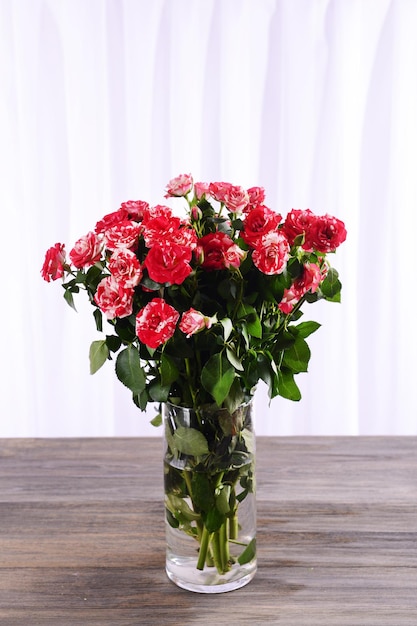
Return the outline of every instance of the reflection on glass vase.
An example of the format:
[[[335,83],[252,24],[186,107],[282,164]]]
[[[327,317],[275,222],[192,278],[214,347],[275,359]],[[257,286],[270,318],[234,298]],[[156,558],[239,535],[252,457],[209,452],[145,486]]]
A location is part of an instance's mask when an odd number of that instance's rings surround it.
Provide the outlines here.
[[[255,436],[253,428],[253,398],[230,413],[226,409],[209,406],[194,410],[167,403],[163,405],[164,437],[164,474],[167,552],[166,557],[166,569],[168,577],[177,585],[188,590],[203,593],[215,593],[231,591],[247,584],[256,573],[256,506],[255,483]]]

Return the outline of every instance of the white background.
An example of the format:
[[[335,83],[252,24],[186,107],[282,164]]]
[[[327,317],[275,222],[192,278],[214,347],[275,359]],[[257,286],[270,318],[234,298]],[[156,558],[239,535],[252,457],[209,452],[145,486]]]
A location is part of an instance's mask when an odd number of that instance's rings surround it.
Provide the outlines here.
[[[67,250],[103,216],[131,198],[162,204],[165,184],[179,173],[191,172],[197,180],[222,180],[245,186],[262,185],[267,191],[266,203],[285,215],[292,208],[311,208],[315,213],[331,213],[345,221],[349,237],[332,260],[343,281],[342,304],[318,303],[306,309],[304,318],[318,320],[324,325],[310,340],[312,355],[309,374],[297,377],[304,398],[299,404],[276,398],[269,407],[264,388],[257,395],[257,434],[417,434],[415,286],[417,210],[417,0],[77,0],[0,0],[0,87],[1,314],[0,436],[90,436],[159,434],[148,423],[154,412],[144,415],[131,402],[129,392],[117,381],[110,362],[93,377],[88,372],[89,343],[98,337],[89,305],[79,300],[77,314],[64,303],[60,283],[46,284],[39,276],[45,250],[56,242],[66,242]]]

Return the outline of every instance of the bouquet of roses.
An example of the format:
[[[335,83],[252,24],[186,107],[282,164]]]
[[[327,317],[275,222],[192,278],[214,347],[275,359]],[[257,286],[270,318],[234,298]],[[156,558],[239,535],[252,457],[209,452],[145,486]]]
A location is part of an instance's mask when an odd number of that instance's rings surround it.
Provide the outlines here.
[[[213,403],[232,411],[246,398],[251,396],[260,379],[268,385],[270,399],[278,395],[297,401],[301,396],[293,375],[306,371],[311,352],[305,339],[320,326],[314,321],[298,322],[303,304],[320,300],[339,301],[341,286],[337,271],[331,267],[328,258],[347,237],[343,222],[329,215],[316,216],[311,210],[292,209],[284,218],[265,204],[265,193],[262,187],[244,188],[224,182],[205,183],[193,181],[192,175],[181,175],[168,182],[165,198],[181,198],[185,209],[183,217],[175,215],[172,208],[164,205],[150,206],[146,201],[128,201],[98,221],[95,228],[77,241],[67,256],[64,244],[57,243],[47,251],[41,274],[46,281],[63,278],[64,298],[74,308],[73,295],[84,289],[90,299],[97,329],[103,331],[103,315],[108,323],[105,338],[93,342],[90,349],[90,370],[93,374],[109,359],[115,358],[116,375],[132,392],[134,403],[144,411],[148,402],[171,402],[191,408]]]
[[[41,274],[47,282],[62,278],[66,302],[74,307],[74,294],[85,289],[92,305],[97,331],[104,331],[103,316],[107,321],[105,337],[92,343],[90,350],[90,371],[94,374],[107,360],[115,359],[116,376],[131,390],[134,403],[144,411],[149,402],[163,403],[165,423],[165,498],[168,546],[167,573],[175,580],[178,566],[177,550],[185,550],[184,533],[192,544],[187,550],[192,560],[198,542],[197,570],[216,569],[220,576],[233,576],[233,568],[244,567],[249,578],[256,569],[255,537],[253,524],[243,521],[253,508],[254,484],[254,443],[250,402],[259,379],[267,383],[270,399],[278,395],[295,401],[302,397],[293,376],[307,371],[310,353],[306,338],[320,327],[315,321],[300,321],[302,304],[324,299],[339,302],[341,287],[337,272],[327,259],[346,238],[344,223],[329,215],[318,216],[309,210],[291,210],[284,218],[265,204],[265,192],[260,186],[247,189],[224,182],[210,183],[194,182],[191,175],[180,175],[167,183],[166,198],[180,198],[185,208],[184,216],[178,216],[166,205],[149,206],[146,201],[128,201],[98,221],[94,229],[78,240],[67,255],[63,244],[57,243],[47,251]],[[159,424],[161,415],[152,421]]]

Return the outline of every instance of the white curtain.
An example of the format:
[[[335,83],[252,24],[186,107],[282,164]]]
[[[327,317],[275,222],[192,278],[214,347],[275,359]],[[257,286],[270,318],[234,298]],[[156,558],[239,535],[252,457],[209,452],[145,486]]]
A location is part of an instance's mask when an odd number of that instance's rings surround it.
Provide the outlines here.
[[[354,435],[359,434],[417,434],[416,367],[416,331],[414,319],[414,276],[417,223],[417,4],[416,0],[103,0],[0,0],[0,173],[2,281],[0,436],[91,436],[160,434],[148,423],[154,412],[144,415],[135,408],[126,389],[116,379],[111,362],[92,377],[88,371],[89,342],[98,338],[90,307],[80,299],[77,314],[65,304],[59,282],[47,285],[39,276],[45,250],[56,242],[65,242],[68,249],[103,216],[130,198],[162,203],[165,184],[177,174],[191,172],[199,180],[224,180],[245,186],[264,185],[268,204],[284,214],[293,207],[333,214],[345,221],[349,237],[332,260],[343,281],[342,304],[318,303],[305,310],[305,318],[321,321],[322,327],[311,339],[312,358],[308,374],[297,377],[304,398],[298,404],[275,398],[269,407],[265,389],[258,389],[256,426],[258,434]]]

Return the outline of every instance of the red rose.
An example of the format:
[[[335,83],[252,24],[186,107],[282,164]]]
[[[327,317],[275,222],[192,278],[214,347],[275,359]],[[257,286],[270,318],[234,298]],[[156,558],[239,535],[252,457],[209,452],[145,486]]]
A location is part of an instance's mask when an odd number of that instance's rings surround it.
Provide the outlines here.
[[[259,240],[255,249],[252,254],[252,258],[255,266],[264,274],[271,275],[282,273],[286,266],[287,261],[289,257],[290,247],[288,241],[282,232],[272,231],[265,235]]]
[[[216,232],[207,234],[198,240],[198,251],[201,255],[202,259],[202,267],[208,270],[221,270],[227,268],[233,267],[237,268],[245,256],[245,252],[237,246],[227,234],[220,232]]]
[[[178,229],[181,223],[180,218],[172,216],[167,217],[163,215],[160,215],[146,220],[144,224],[143,236],[147,247],[152,247],[152,244],[164,241],[171,236],[173,230]]]
[[[182,245],[190,246],[194,248],[196,244],[197,240],[196,234],[193,228],[179,218],[173,216],[167,217],[162,215],[147,220],[144,225],[143,234],[146,245],[150,248],[156,243],[165,243],[168,241]]]
[[[109,260],[108,268],[113,277],[120,283],[127,287],[135,287],[140,281],[142,276],[142,272],[139,261],[134,252],[128,249],[122,248],[115,250]]]
[[[126,286],[119,282],[112,276],[107,276],[98,285],[94,300],[100,309],[109,320],[118,317],[120,318],[128,316],[132,313],[133,305],[133,299],[134,289]]]
[[[310,209],[302,210],[296,209],[292,209],[287,215],[283,226],[283,230],[291,246],[293,245],[296,238],[301,235],[305,236],[311,225],[317,218]]]
[[[141,225],[134,221],[126,219],[116,224],[104,232],[104,238],[106,247],[110,250],[115,250],[118,248],[132,248],[136,246],[141,230]]]
[[[69,254],[71,261],[75,267],[79,269],[92,265],[100,260],[103,247],[103,243],[94,232],[90,232],[78,240]]]
[[[323,253],[333,252],[339,245],[345,241],[347,234],[344,223],[340,220],[327,214],[323,216],[317,217],[310,226],[306,235],[306,240],[303,246],[307,249],[313,249]]]
[[[277,229],[279,224],[282,219],[280,215],[267,207],[263,205],[260,205],[250,210],[245,219],[244,225],[244,229],[242,233],[242,237],[246,243],[252,247],[256,247],[257,243],[262,236],[269,232]]]
[[[50,282],[51,279],[56,280],[62,277],[64,273],[64,265],[66,256],[65,251],[65,245],[57,242],[55,245],[48,249],[45,255],[45,259],[41,271],[41,275],[46,282]]]
[[[166,198],[171,196],[178,197],[186,196],[193,187],[193,179],[191,174],[184,174],[176,177],[170,180],[166,188]]]
[[[136,317],[136,333],[140,341],[151,348],[155,349],[167,341],[173,336],[179,316],[178,312],[161,298],[155,298],[140,310]]]
[[[186,248],[170,241],[166,241],[165,245],[161,243],[155,243],[149,251],[144,263],[150,278],[156,282],[160,283],[181,284],[192,271],[189,261],[191,260],[192,252],[190,248]]]
[[[110,213],[106,215],[100,220],[96,223],[95,230],[96,234],[100,234],[110,229],[117,224],[127,219],[128,219],[128,212],[122,206],[120,209],[114,212]]]
[[[161,217],[165,218],[166,220],[170,220],[173,216],[172,210],[168,207],[164,205],[157,205],[150,207],[144,211],[142,223],[143,226],[146,226],[150,220]]]

